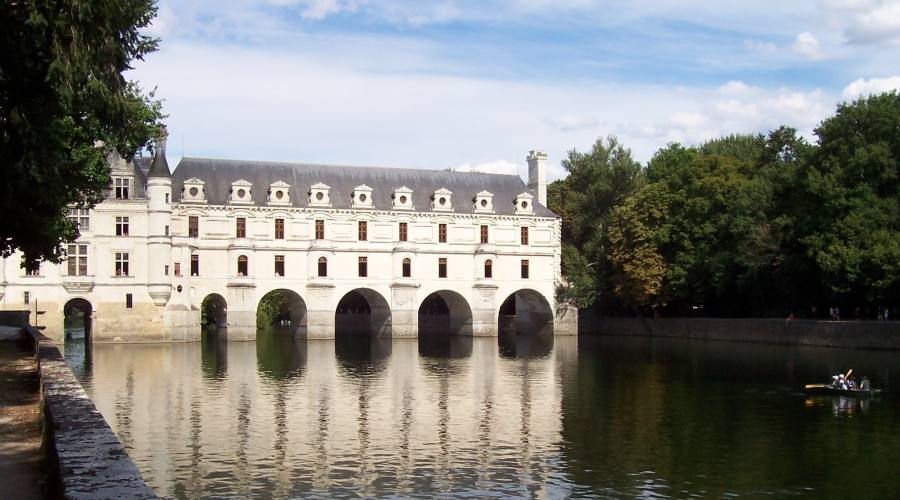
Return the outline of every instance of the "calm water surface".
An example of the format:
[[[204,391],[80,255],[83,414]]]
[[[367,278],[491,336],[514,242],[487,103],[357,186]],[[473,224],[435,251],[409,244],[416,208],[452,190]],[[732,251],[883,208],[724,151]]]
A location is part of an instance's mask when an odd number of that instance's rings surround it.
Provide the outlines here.
[[[151,486],[166,497],[549,497],[731,497],[897,498],[900,488],[900,353],[641,338],[595,337],[567,338],[527,337],[494,339],[309,341],[268,334],[255,343],[225,343],[214,340],[193,344],[67,346],[67,359]],[[887,392],[874,400],[805,397],[797,388],[851,367]]]

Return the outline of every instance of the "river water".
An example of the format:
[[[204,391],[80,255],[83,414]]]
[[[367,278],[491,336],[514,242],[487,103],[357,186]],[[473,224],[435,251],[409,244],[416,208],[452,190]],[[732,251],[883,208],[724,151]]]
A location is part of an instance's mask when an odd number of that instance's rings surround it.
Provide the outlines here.
[[[308,341],[264,333],[256,343],[225,343],[214,339],[195,344],[101,345],[68,344],[65,356],[149,483],[161,495],[168,497],[538,497],[730,497],[897,498],[900,484],[900,353],[665,339],[583,336],[578,338],[529,336],[486,338]],[[804,396],[797,388],[851,368],[887,392],[872,400]]]

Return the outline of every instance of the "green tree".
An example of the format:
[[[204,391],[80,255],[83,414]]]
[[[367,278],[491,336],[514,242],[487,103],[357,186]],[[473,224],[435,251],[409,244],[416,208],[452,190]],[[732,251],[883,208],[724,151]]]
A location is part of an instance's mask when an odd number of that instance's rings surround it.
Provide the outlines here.
[[[153,0],[57,0],[17,1],[0,2],[0,162],[4,170],[0,187],[0,252],[5,256],[20,248],[28,260],[60,261],[63,243],[77,238],[77,228],[66,219],[67,205],[90,206],[100,201],[111,183],[106,158],[112,150],[129,159],[156,135],[161,114],[159,103],[123,77],[123,72],[157,47],[157,40],[140,33],[157,13]]]
[[[548,205],[562,217],[563,229],[563,270],[570,285],[572,297],[581,307],[588,307],[608,289],[607,226],[612,209],[623,203],[643,182],[643,169],[633,158],[629,149],[620,144],[617,138],[611,136],[604,141],[598,139],[589,152],[571,151],[561,164],[569,173],[568,177],[551,185],[548,191]]]
[[[820,283],[830,295],[824,299],[851,305],[900,299],[900,132],[900,96],[896,91],[839,105],[835,116],[827,119],[815,130],[819,146],[800,174],[802,199],[798,205],[798,236],[808,255],[815,263],[820,273]]]
[[[667,299],[664,286],[667,269],[665,260],[660,252],[659,243],[662,238],[661,230],[665,223],[669,207],[666,186],[661,183],[647,184],[622,205],[614,209],[609,228],[609,254],[612,270],[610,278],[615,296],[626,305],[634,308],[664,306]]]

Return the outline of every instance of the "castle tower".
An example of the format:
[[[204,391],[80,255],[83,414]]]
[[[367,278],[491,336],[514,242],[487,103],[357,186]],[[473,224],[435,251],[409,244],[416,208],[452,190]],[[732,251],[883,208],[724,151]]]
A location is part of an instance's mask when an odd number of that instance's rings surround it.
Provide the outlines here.
[[[170,266],[172,242],[170,230],[172,211],[171,207],[172,189],[171,173],[166,160],[166,141],[167,133],[164,126],[156,142],[156,148],[147,177],[148,215],[149,222],[148,231],[148,268],[149,294],[157,306],[165,306],[172,294],[172,282],[166,267]]]
[[[538,150],[531,150],[526,158],[528,165],[528,187],[535,195],[539,203],[546,207],[547,203],[546,163],[548,158],[547,154]]]

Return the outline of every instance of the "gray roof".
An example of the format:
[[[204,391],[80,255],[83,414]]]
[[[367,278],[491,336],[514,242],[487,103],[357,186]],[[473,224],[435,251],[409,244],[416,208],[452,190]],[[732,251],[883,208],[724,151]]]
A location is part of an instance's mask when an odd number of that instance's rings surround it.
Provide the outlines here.
[[[350,208],[350,200],[354,187],[365,184],[373,189],[372,198],[376,209],[386,210],[391,208],[391,196],[395,189],[405,186],[413,190],[412,201],[417,211],[430,211],[432,194],[440,188],[450,189],[453,213],[473,213],[473,199],[478,192],[487,191],[493,194],[493,206],[496,214],[511,215],[515,213],[515,197],[524,192],[532,193],[518,175],[510,175],[399,168],[338,166],[311,164],[195,158],[184,157],[179,163],[172,175],[173,200],[180,201],[184,181],[196,177],[204,182],[206,197],[210,204],[227,205],[232,183],[241,179],[251,182],[253,203],[266,206],[269,187],[274,182],[283,181],[289,184],[292,206],[307,207],[309,186],[322,182],[330,187],[329,195],[332,208]],[[556,217],[555,213],[543,206],[534,199],[534,216]]]
[[[167,178],[172,176],[167,162],[164,149],[156,151],[158,152],[153,157],[146,177],[158,177]]]
[[[135,181],[132,189],[131,198],[146,198],[146,193],[145,189],[147,178],[147,172],[150,167],[151,158],[143,157],[135,157],[133,160],[134,167]]]

